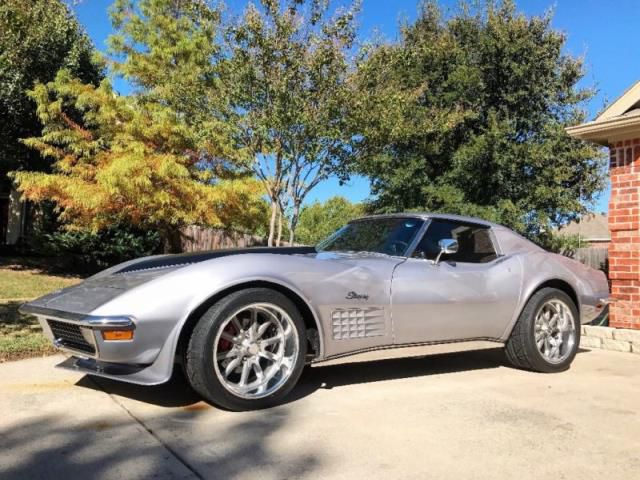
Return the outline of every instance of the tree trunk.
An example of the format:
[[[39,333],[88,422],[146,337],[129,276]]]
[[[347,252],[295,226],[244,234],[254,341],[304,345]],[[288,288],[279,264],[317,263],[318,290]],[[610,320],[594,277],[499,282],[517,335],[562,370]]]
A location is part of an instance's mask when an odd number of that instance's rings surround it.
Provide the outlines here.
[[[169,225],[160,229],[161,237],[162,235],[163,251],[165,253],[182,253],[182,234],[179,227],[173,225]]]
[[[271,216],[269,229],[268,244],[269,247],[273,246],[274,237],[275,231],[275,227],[277,212],[277,200],[271,199]]]
[[[283,218],[283,214],[281,209],[279,207],[278,212],[278,231],[276,245],[278,248],[281,244],[282,234]]]
[[[297,226],[298,219],[300,211],[300,204],[295,203],[294,206],[291,218],[290,226],[289,239],[289,245],[293,247],[295,237],[295,233]]]

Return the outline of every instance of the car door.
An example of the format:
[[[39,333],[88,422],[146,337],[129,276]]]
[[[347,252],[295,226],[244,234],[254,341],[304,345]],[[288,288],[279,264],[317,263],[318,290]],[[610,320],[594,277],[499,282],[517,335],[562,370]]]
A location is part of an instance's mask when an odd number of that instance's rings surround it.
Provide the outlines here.
[[[502,256],[496,246],[495,238],[488,226],[446,219],[432,219],[411,257],[395,268],[392,281],[392,325],[396,344],[488,338],[498,338],[502,335],[514,313],[521,290],[522,267],[518,257]],[[433,261],[439,252],[438,241],[447,238],[457,239],[459,246],[458,253],[443,256],[437,266]]]

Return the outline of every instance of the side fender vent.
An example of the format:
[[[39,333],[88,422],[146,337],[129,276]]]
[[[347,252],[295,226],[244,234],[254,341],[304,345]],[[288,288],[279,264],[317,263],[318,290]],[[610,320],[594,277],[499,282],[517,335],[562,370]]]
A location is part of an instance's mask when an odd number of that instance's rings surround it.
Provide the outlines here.
[[[385,318],[383,308],[372,307],[370,308],[338,308],[331,312],[332,328],[332,335],[334,340],[361,338],[380,336],[385,335]]]

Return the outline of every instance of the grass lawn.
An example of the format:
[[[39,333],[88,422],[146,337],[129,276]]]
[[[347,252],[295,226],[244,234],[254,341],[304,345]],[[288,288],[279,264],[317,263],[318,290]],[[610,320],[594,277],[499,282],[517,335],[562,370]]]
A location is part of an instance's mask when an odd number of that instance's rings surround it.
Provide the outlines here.
[[[17,310],[20,305],[26,301],[43,295],[54,290],[78,283],[80,278],[49,273],[35,262],[22,259],[0,258],[0,362],[50,354],[56,351],[49,340],[45,338],[35,317],[20,314]]]

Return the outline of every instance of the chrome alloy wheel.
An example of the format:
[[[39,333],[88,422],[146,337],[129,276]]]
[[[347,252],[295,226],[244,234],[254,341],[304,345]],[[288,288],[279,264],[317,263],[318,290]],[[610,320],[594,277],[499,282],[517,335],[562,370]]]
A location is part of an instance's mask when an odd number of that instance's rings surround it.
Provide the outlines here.
[[[551,299],[542,305],[536,316],[534,326],[536,346],[543,357],[547,362],[557,364],[565,360],[572,353],[576,340],[576,330],[574,317],[572,311],[563,301],[556,299]]]
[[[290,316],[281,308],[271,303],[255,303],[243,307],[231,315],[222,323],[214,341],[213,351],[215,372],[222,385],[233,394],[244,399],[258,399],[269,395],[279,389],[290,377],[299,354],[299,340],[295,325]]]

